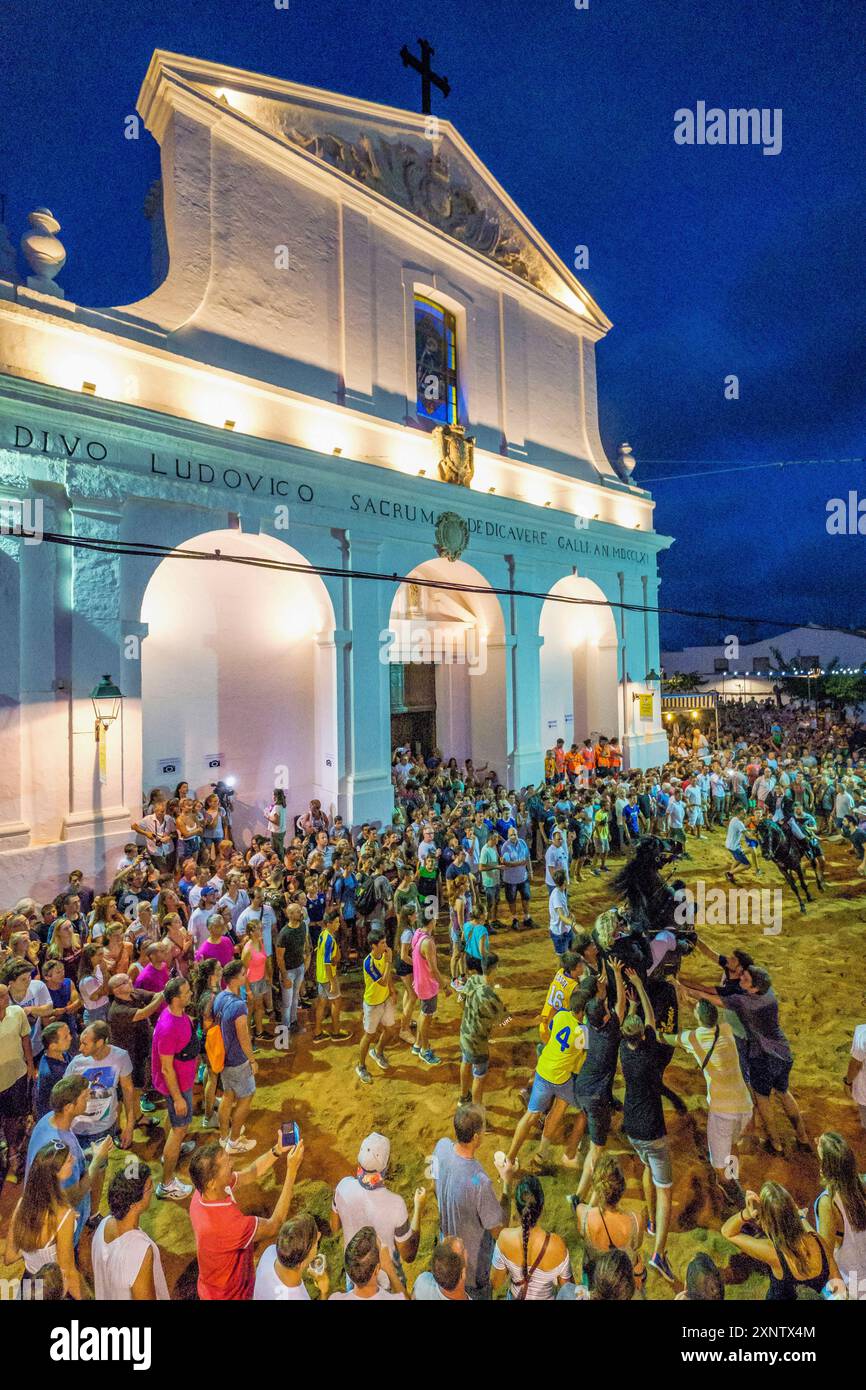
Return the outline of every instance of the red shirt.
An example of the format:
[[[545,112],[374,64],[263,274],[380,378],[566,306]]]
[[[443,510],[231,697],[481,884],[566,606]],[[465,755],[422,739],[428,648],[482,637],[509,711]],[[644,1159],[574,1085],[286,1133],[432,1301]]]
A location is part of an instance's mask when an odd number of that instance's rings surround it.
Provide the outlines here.
[[[224,1199],[216,1202],[205,1202],[197,1190],[190,1201],[189,1215],[195,1236],[199,1269],[197,1286],[200,1300],[252,1300],[255,1278],[253,1256],[253,1246],[259,1218],[241,1213],[232,1194],[238,1178],[235,1174],[231,1189],[227,1189]]]

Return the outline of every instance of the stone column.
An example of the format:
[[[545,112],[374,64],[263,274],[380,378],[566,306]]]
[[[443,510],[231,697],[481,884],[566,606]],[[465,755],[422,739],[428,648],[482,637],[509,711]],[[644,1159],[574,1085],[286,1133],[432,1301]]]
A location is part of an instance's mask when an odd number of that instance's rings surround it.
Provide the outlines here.
[[[104,673],[110,675],[119,686],[129,666],[123,657],[123,635],[120,606],[120,557],[76,547],[72,553],[72,590],[70,754],[71,779],[70,807],[63,826],[62,839],[84,839],[129,831],[130,815],[125,796],[123,746],[124,710],[107,732],[107,782],[100,783],[94,713],[89,694]],[[119,500],[72,496],[72,533],[83,538],[118,539],[120,530],[122,504]],[[138,814],[140,794],[137,790],[133,803]]]
[[[23,799],[34,842],[58,840],[63,820],[69,808],[68,710],[69,688],[66,652],[65,610],[72,553],[52,542],[43,542],[36,546],[21,545],[20,644]],[[38,492],[43,532],[56,533],[66,529],[66,517],[51,494]]]
[[[23,687],[26,652],[31,634],[25,615],[33,591],[25,579],[36,563],[34,552],[47,550],[45,543],[33,544],[35,535],[25,544],[25,534],[37,520],[32,495],[25,496],[25,489],[6,482],[0,489],[0,628],[4,635],[4,659],[0,665],[0,851],[22,848],[30,843],[31,828],[25,803],[26,765],[25,747],[28,716]]]
[[[390,669],[387,659],[382,659],[383,645],[380,634],[388,628],[393,594],[388,583],[349,578],[346,585],[348,611],[342,624],[351,637],[344,647],[345,658],[337,679],[344,685],[337,707],[343,709],[345,742],[339,806],[348,823],[356,825],[366,820],[390,823],[394,803],[390,771]],[[381,571],[384,567],[381,542],[347,533],[349,566],[356,571]]]
[[[541,744],[541,700],[540,655],[543,640],[539,634],[542,599],[513,595],[508,601],[506,612],[507,631],[506,676],[508,745],[508,784],[515,789],[543,780],[544,749]],[[527,562],[516,563],[514,557],[506,556],[510,587],[541,592],[545,587],[536,567]]]

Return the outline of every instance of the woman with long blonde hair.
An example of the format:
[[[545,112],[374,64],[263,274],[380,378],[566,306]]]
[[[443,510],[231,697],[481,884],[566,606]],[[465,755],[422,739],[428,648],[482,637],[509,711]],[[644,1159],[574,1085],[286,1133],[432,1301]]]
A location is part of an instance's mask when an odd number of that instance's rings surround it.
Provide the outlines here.
[[[821,1294],[828,1284],[833,1289],[841,1289],[839,1269],[826,1241],[804,1221],[790,1193],[779,1183],[768,1181],[763,1185],[760,1195],[750,1190],[746,1195],[746,1206],[724,1223],[721,1234],[745,1254],[767,1266],[770,1281],[766,1299],[770,1301],[791,1301],[796,1299],[798,1290],[808,1288]],[[744,1234],[742,1228],[748,1223],[758,1223],[764,1234],[759,1237]]]
[[[826,1186],[815,1202],[816,1225],[818,1232],[832,1251],[850,1300],[866,1301],[866,1183],[859,1173],[855,1154],[843,1136],[833,1130],[819,1136],[817,1147],[821,1178]]]

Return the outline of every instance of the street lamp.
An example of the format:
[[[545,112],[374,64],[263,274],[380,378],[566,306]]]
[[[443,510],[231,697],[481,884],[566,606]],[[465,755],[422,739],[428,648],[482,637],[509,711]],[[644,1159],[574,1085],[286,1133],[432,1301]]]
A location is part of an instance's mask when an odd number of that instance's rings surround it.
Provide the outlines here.
[[[93,705],[95,717],[95,737],[99,741],[100,729],[107,730],[110,724],[116,720],[120,712],[123,696],[118,687],[114,684],[110,675],[106,674],[92,691],[90,697]]]
[[[109,726],[119,717],[123,696],[118,687],[114,684],[110,675],[106,673],[90,693],[95,717],[95,738],[98,746],[99,780],[104,785],[107,781],[107,750],[105,736]]]

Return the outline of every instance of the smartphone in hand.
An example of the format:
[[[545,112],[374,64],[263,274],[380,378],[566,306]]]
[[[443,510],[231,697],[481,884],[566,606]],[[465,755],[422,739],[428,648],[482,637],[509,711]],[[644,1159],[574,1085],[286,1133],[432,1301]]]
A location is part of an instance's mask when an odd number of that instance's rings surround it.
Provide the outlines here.
[[[281,1142],[285,1148],[296,1147],[300,1139],[300,1130],[297,1121],[290,1121],[281,1124]]]

